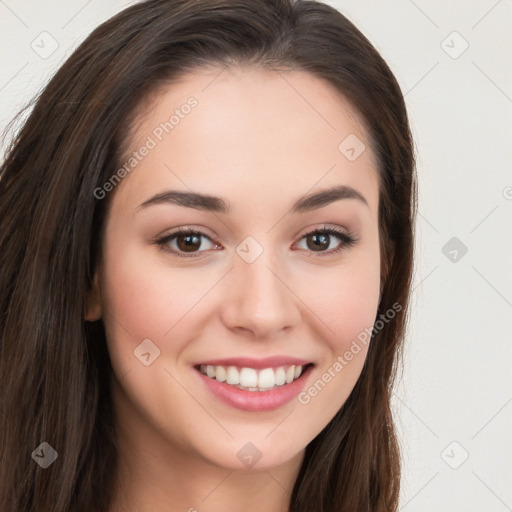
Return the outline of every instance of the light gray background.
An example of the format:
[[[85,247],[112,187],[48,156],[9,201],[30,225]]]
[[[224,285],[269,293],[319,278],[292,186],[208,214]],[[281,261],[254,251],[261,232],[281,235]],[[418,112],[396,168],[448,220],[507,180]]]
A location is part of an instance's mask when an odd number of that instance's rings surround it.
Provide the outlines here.
[[[403,454],[403,478],[400,510],[407,512],[501,512],[512,509],[512,444],[511,327],[512,293],[511,279],[512,139],[512,69],[509,62],[512,36],[512,0],[394,0],[380,1],[329,1],[360,28],[386,59],[404,91],[417,147],[420,196],[417,228],[416,265],[411,317],[403,377],[393,397]],[[4,127],[21,106],[34,95],[77,46],[99,23],[133,2],[91,0],[0,0],[0,130]],[[52,44],[59,46],[47,57]]]

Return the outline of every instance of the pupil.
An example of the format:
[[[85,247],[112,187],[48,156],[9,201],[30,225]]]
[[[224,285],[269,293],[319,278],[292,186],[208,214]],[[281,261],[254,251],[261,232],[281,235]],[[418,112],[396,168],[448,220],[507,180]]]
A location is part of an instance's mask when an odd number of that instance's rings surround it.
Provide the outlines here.
[[[197,249],[200,245],[200,241],[198,236],[194,235],[182,235],[182,236],[178,238],[178,245],[179,245],[181,250],[185,250],[186,251],[191,252],[190,249]],[[183,245],[179,243],[180,240],[186,240],[184,244]],[[189,240],[193,239],[194,241],[192,242]]]
[[[321,241],[319,242],[315,241],[314,244],[316,248],[321,247],[319,248],[324,249],[328,247],[329,243],[328,236],[324,234],[315,234],[311,236],[316,240],[320,239]]]

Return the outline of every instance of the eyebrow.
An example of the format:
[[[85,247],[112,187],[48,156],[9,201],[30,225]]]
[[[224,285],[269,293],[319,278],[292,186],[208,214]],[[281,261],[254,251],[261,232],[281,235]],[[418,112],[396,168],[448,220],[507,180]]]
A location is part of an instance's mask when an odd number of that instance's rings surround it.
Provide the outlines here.
[[[192,192],[186,192],[173,190],[169,190],[155,195],[141,204],[138,208],[146,208],[150,206],[164,204],[173,204],[185,207],[219,213],[228,214],[231,212],[232,208],[229,202],[224,199],[219,197]],[[340,185],[326,190],[310,194],[298,199],[293,205],[291,209],[291,213],[302,213],[324,207],[336,201],[346,199],[355,199],[368,206],[368,202],[362,194],[352,187],[344,185]]]

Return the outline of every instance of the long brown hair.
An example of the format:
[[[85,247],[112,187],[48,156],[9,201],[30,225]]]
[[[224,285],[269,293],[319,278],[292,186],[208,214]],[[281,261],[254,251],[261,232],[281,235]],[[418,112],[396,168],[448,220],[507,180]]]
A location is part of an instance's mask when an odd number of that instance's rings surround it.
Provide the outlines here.
[[[117,454],[109,386],[110,364],[102,322],[84,323],[86,298],[101,248],[99,242],[109,198],[97,201],[93,191],[107,181],[118,168],[130,118],[137,104],[152,91],[194,68],[248,64],[273,69],[305,70],[328,81],[353,103],[365,121],[379,165],[379,223],[382,261],[380,314],[399,304],[395,317],[373,333],[362,373],[346,403],[318,436],[309,443],[291,497],[290,512],[396,511],[400,479],[400,456],[389,403],[406,329],[413,262],[413,233],[416,210],[416,186],[414,148],[401,89],[388,66],[364,35],[337,10],[319,2],[298,0],[148,0],[130,6],[99,26],[74,52],[40,94],[31,113],[7,150],[0,176],[0,417],[0,511],[5,512],[58,512],[83,511],[108,512],[111,501]],[[45,441],[59,453],[57,461],[45,470],[33,461],[32,452]]]

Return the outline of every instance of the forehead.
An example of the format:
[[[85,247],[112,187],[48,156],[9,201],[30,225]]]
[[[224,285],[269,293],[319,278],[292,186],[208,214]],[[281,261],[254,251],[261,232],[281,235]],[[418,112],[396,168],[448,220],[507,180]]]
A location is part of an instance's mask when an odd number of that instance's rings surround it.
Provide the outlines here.
[[[187,189],[230,198],[233,205],[250,198],[249,190],[258,191],[268,199],[279,189],[278,199],[284,195],[297,196],[315,189],[344,184],[367,190],[368,202],[377,202],[377,167],[363,119],[347,99],[329,82],[303,71],[274,71],[258,68],[241,67],[233,69],[209,68],[187,73],[171,84],[160,87],[137,106],[122,165],[142,147],[151,146],[119,188],[125,188],[132,198],[159,192],[162,187]],[[345,140],[358,151],[366,148],[355,160],[348,157]],[[253,195],[255,202],[263,196]]]

